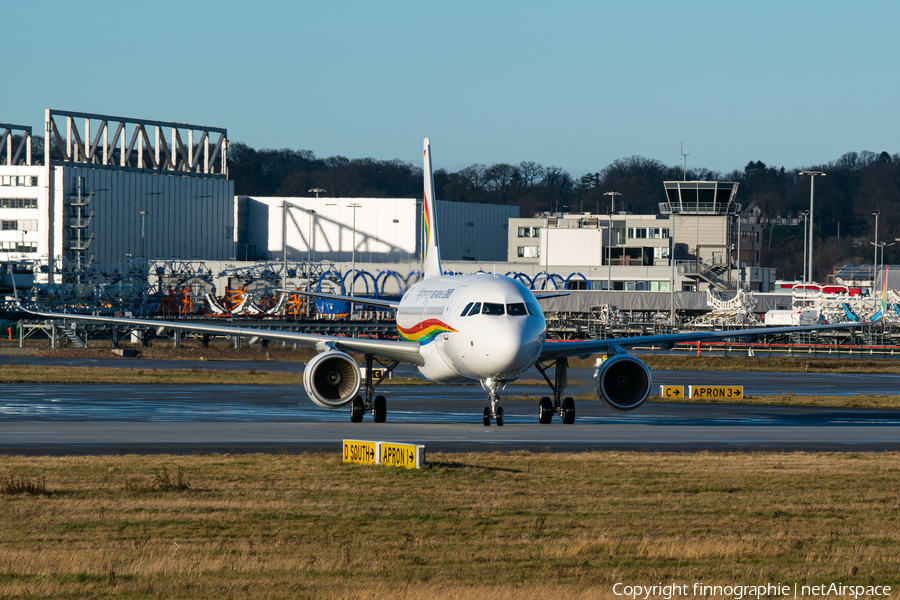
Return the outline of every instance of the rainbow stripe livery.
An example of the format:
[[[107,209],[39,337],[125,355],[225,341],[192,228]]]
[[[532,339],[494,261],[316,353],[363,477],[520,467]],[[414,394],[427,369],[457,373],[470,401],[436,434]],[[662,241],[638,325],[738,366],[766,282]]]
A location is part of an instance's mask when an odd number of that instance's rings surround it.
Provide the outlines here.
[[[423,213],[425,240],[424,255],[425,259],[424,270],[424,279],[443,276],[440,259],[439,239],[436,218],[435,196],[432,169],[432,163],[429,139],[425,137],[424,142],[424,208]]]
[[[426,256],[428,252],[430,247],[431,234],[431,230],[430,226],[431,218],[429,207],[429,203],[425,202],[424,206],[425,214],[424,222],[425,230],[425,240]]]
[[[398,330],[401,336],[405,341],[416,342],[422,345],[430,344],[440,333],[449,332],[456,332],[458,331],[438,319],[428,319],[409,328],[404,328],[398,325]]]

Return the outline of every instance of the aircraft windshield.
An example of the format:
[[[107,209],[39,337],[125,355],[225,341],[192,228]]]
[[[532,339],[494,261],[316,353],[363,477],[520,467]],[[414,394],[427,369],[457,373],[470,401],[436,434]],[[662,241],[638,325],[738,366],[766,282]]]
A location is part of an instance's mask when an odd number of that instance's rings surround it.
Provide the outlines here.
[[[484,303],[483,305],[482,314],[496,316],[500,316],[504,315],[504,305],[497,303]]]
[[[481,302],[476,302],[474,303],[469,303],[463,311],[461,316],[469,316],[477,314],[481,312]]]
[[[524,303],[512,303],[506,305],[506,311],[509,316],[527,316],[527,312],[526,307]]]

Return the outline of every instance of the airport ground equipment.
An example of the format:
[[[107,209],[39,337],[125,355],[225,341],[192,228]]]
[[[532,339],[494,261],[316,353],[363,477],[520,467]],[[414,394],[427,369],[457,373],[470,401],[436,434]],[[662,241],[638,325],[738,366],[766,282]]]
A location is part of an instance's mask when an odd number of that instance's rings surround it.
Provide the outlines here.
[[[711,308],[710,312],[704,314],[690,322],[686,325],[694,328],[749,327],[759,325],[760,321],[753,311],[756,305],[752,292],[739,289],[730,296],[722,292],[711,289],[707,289],[707,303]]]

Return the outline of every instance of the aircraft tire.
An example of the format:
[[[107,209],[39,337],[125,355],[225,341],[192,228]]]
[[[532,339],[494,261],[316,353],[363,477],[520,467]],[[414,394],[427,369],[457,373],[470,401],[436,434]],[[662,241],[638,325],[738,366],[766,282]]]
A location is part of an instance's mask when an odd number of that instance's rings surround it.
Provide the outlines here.
[[[358,394],[351,402],[351,410],[350,412],[351,422],[356,423],[362,422],[365,409],[365,405],[361,397]]]
[[[490,426],[491,422],[491,414],[490,409],[489,407],[485,407],[483,415],[483,420],[484,426]]]
[[[575,410],[574,399],[571,397],[566,397],[563,401],[562,407],[563,419],[563,424],[573,424],[575,421]]]
[[[548,397],[542,397],[539,403],[539,424],[547,424],[551,423],[553,414],[553,405],[551,399]]]
[[[504,425],[503,414],[503,409],[502,407],[498,407],[497,412],[496,423],[498,427],[502,426]]]
[[[374,400],[373,409],[374,422],[378,423],[384,423],[386,420],[386,398],[383,396],[377,396]]]

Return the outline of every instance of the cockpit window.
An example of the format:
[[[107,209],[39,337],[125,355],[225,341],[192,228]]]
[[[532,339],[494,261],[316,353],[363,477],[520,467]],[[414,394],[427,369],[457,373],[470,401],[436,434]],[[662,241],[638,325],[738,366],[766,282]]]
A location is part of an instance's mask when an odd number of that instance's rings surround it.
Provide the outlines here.
[[[504,305],[497,303],[484,303],[483,305],[482,314],[496,316],[500,316],[504,315]]]
[[[468,313],[470,308],[471,308],[474,303],[470,302],[465,307],[460,316],[467,316]]]
[[[526,307],[524,303],[512,303],[506,305],[506,311],[509,316],[527,316],[527,312]]]
[[[528,312],[531,316],[538,317],[542,316],[542,313],[539,307],[534,304],[530,302],[526,304]]]
[[[481,313],[481,302],[475,302],[471,307],[468,312],[464,312],[462,316],[470,316]]]

